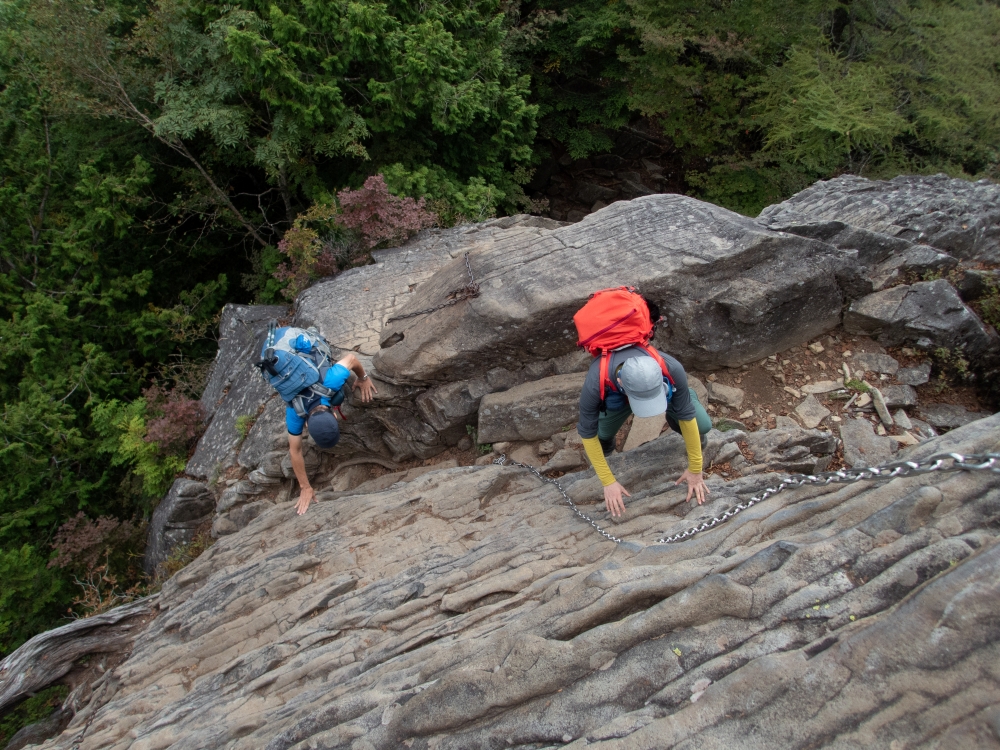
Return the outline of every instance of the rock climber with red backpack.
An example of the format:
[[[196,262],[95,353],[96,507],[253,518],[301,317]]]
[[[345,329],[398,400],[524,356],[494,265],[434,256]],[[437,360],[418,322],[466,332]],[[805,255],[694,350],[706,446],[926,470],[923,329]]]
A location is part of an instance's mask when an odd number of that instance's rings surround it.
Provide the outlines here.
[[[660,317],[658,309],[630,286],[596,292],[574,317],[580,345],[595,357],[586,376],[580,399],[578,431],[589,459],[603,485],[606,507],[613,516],[620,516],[624,510],[623,496],[631,495],[614,477],[606,458],[614,449],[616,435],[630,414],[640,418],[663,415],[671,429],[681,434],[686,446],[688,467],[674,484],[687,483],[687,501],[694,496],[701,505],[709,492],[702,475],[702,436],[712,428],[711,420],[688,381],[684,368],[676,359],[649,345]]]

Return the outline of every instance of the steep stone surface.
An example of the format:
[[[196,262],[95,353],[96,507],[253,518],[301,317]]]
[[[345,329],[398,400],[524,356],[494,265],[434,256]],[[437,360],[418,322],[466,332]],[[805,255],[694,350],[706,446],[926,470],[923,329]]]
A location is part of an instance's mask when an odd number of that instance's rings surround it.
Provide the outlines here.
[[[885,244],[895,239],[932,246],[958,259],[1000,262],[1000,186],[987,180],[972,183],[941,174],[933,176],[900,176],[888,181],[875,181],[850,175],[819,182],[783,202],[764,209],[757,220],[768,227],[817,225],[823,222],[839,222],[850,227],[883,235]]]
[[[428,314],[389,323],[382,332],[380,351],[373,360],[377,370],[396,381],[423,384],[469,379],[487,369],[560,356],[572,351],[577,339],[571,316],[595,289],[622,284],[637,286],[652,299],[663,300],[670,351],[690,367],[733,365],[754,360],[812,338],[838,324],[844,295],[832,281],[851,260],[851,255],[825,243],[766,229],[748,218],[685,196],[656,195],[611,205],[575,224],[536,236],[500,236],[492,246],[470,251],[471,266],[481,286],[481,296]],[[416,290],[401,314],[437,306],[469,281],[465,262],[458,257]]]
[[[257,359],[256,340],[272,318],[279,318],[287,314],[288,308],[280,306],[249,306],[228,304],[224,307],[220,324],[219,350],[201,401],[210,422],[185,470],[188,475],[206,480],[225,466],[240,441],[235,422],[241,415],[256,416],[264,403],[271,395],[271,390],[250,363]]]
[[[167,558],[171,549],[177,545],[189,542],[194,538],[197,528],[211,517],[215,508],[215,498],[208,486],[201,482],[180,478],[175,480],[167,494],[157,506],[149,523],[148,542],[143,563],[147,574],[154,575],[159,567]]]
[[[712,477],[710,502],[690,508],[673,482],[684,464],[683,443],[672,433],[610,461],[632,497],[618,524],[597,510],[600,485],[587,471],[559,479],[583,509],[628,543],[613,545],[572,514],[555,489],[514,466],[460,467],[427,473],[411,482],[370,493],[329,493],[303,517],[288,503],[267,511],[238,533],[223,539],[163,587],[159,615],[62,735],[42,745],[46,748],[297,748],[532,748],[558,746],[624,748],[749,746],[805,748],[821,746],[996,747],[994,710],[1000,702],[1000,544],[1000,474],[961,472],[787,490],[682,544],[654,543],[776,483],[772,474],[724,483]],[[907,450],[913,461],[946,451],[973,453],[1000,450],[1000,414]],[[712,433],[709,450],[724,448],[725,433]]]

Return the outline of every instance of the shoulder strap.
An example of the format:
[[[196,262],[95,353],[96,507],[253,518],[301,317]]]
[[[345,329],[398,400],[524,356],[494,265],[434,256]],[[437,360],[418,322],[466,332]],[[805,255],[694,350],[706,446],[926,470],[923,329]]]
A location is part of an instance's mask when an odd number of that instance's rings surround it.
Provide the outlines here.
[[[605,383],[608,382],[610,384],[608,373],[609,363],[609,353],[605,351],[599,356],[601,356],[599,368],[599,390],[600,400],[602,404],[605,400]]]

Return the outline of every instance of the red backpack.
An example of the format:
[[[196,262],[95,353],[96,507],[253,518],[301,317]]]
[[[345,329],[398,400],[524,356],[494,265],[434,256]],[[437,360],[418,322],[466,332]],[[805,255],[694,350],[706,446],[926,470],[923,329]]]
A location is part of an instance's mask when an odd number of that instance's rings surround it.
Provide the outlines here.
[[[674,385],[666,364],[655,348],[648,345],[655,329],[646,301],[633,287],[624,286],[598,291],[591,295],[588,301],[573,317],[579,336],[578,345],[595,357],[600,356],[600,400],[605,401],[605,384],[610,385],[613,390],[617,390],[608,375],[609,353],[630,346],[639,346],[658,362],[665,378]]]

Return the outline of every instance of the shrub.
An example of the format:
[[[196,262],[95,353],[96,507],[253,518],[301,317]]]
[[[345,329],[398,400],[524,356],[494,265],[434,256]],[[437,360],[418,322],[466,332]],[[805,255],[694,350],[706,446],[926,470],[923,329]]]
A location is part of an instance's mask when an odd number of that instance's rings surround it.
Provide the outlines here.
[[[344,268],[370,263],[370,250],[380,246],[393,246],[404,241],[415,232],[436,223],[438,215],[426,209],[424,199],[402,198],[390,193],[383,177],[379,174],[368,178],[361,189],[355,190],[346,189],[336,193],[339,206],[332,204],[316,204],[297,218],[278,244],[278,251],[288,259],[278,264],[272,274],[273,278],[284,285],[281,294],[291,300],[318,278],[333,275]]]
[[[186,462],[178,456],[162,457],[157,444],[146,440],[147,428],[145,399],[141,398],[129,403],[123,403],[114,398],[94,406],[93,412],[93,425],[103,439],[97,448],[100,452],[110,454],[112,466],[127,466],[141,479],[143,494],[149,498],[159,497],[166,491],[175,474],[182,470]]]
[[[185,395],[178,389],[165,390],[156,384],[146,389],[143,393],[146,403],[147,417],[152,417],[148,422],[145,438],[147,442],[156,443],[162,455],[185,453],[201,433],[204,419],[204,411],[200,402]]]
[[[254,415],[245,414],[238,416],[235,422],[235,428],[239,436],[240,441],[245,440],[256,421],[257,417]]]
[[[379,174],[368,178],[359,190],[353,191],[348,189],[339,192],[337,196],[342,212],[339,221],[343,226],[357,232],[364,247],[372,249],[380,245],[391,246],[403,242],[412,234],[435,223],[437,219],[436,215],[425,208],[426,201],[422,198],[418,201],[408,197],[401,198],[390,193],[383,177]]]

